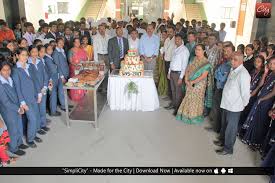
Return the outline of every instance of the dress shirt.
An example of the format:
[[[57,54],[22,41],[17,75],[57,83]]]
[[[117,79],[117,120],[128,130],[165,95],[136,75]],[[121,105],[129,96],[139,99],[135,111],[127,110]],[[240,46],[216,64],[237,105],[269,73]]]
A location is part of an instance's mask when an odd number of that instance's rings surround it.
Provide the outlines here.
[[[16,65],[18,68],[22,68],[30,78],[29,69],[28,71],[29,67],[29,64],[26,64],[26,68],[23,68],[22,64],[18,62],[17,61]]]
[[[219,66],[218,67],[215,72],[216,85],[217,89],[223,89],[227,79],[229,73],[231,68],[231,64],[230,61],[227,61],[225,62]]]
[[[234,69],[232,68],[229,75],[226,83],[224,87],[222,96],[221,105],[220,107],[229,111],[234,112],[238,112],[242,111],[249,102],[250,96],[250,82],[251,78],[250,75],[243,65],[240,65],[238,68]]]
[[[226,31],[222,30],[220,30],[219,33],[219,40],[223,42],[225,39],[226,35]]]
[[[209,49],[209,47],[206,51],[208,58],[209,63],[211,64],[214,69],[215,69],[221,57],[221,53],[217,46],[215,44],[213,47]]]
[[[98,54],[108,54],[108,42],[110,38],[111,37],[107,34],[106,33],[104,37],[100,34],[98,34],[94,36],[93,39],[94,55],[94,61],[98,61]]]
[[[147,33],[143,35],[142,36],[139,42],[139,51],[140,55],[143,55],[147,57],[158,56],[160,43],[160,39],[157,35],[153,34],[150,38]]]
[[[26,32],[23,37],[27,40],[29,46],[33,45],[34,40],[36,39],[36,35],[32,33]]]
[[[170,64],[169,73],[169,75],[171,71],[177,71],[181,72],[180,75],[180,79],[183,79],[185,72],[186,68],[188,64],[190,54],[187,48],[182,44],[182,45],[176,48],[173,53],[172,59]]]
[[[12,88],[13,86],[13,81],[11,77],[7,78],[9,79],[7,81],[1,74],[0,76],[0,80],[2,84],[7,84],[11,86]]]
[[[172,55],[174,51],[175,47],[176,48],[175,42],[175,38],[174,36],[171,40],[169,37],[165,40],[164,45],[164,59],[165,61],[169,61],[169,63],[172,59]]]
[[[137,37],[136,40],[134,40],[130,37],[128,40],[129,45],[129,49],[137,49],[138,51],[139,44],[139,40]]]

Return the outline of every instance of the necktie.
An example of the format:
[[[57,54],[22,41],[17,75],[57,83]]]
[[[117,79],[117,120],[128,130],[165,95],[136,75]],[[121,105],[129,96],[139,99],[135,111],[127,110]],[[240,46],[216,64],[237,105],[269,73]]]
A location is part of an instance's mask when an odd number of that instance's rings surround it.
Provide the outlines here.
[[[119,38],[119,42],[120,54],[120,58],[123,58],[123,48],[121,47],[123,47],[122,43],[123,45],[122,40],[122,38]]]

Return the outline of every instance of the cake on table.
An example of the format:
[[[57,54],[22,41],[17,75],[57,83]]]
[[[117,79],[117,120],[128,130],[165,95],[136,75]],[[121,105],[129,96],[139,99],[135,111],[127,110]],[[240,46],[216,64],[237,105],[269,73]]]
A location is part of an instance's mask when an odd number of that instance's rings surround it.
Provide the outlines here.
[[[125,57],[123,61],[121,61],[121,68],[119,72],[120,77],[121,76],[128,77],[142,77],[144,74],[144,65],[142,61],[140,61],[140,56],[139,58],[137,50],[133,49],[130,49]]]

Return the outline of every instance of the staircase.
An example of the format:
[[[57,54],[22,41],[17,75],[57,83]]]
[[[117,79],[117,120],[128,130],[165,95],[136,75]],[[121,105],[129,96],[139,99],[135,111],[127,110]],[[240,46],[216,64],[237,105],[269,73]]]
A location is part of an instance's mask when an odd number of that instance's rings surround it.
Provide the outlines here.
[[[187,3],[189,4],[185,4],[186,16],[187,20],[191,21],[192,19],[196,19],[197,21],[201,21],[206,18],[203,5],[202,3],[189,3],[191,4]]]
[[[84,5],[83,9],[82,16],[86,18],[90,17],[94,19],[95,20],[99,19],[100,18],[102,17],[98,17],[100,13],[105,6],[106,4],[106,0],[87,0],[87,3]]]

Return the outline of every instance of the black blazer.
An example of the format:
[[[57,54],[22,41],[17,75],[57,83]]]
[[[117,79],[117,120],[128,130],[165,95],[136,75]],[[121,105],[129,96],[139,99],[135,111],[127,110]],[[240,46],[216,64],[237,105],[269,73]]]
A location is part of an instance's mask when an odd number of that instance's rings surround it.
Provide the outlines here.
[[[254,61],[255,59],[253,56],[252,58],[248,60],[243,63],[244,66],[250,74],[251,74],[254,69],[255,69],[254,65]]]
[[[58,36],[54,33],[56,36],[55,36],[50,32],[48,32],[45,37],[45,39],[54,39],[54,41],[57,37]]]
[[[120,50],[118,42],[117,37],[115,37],[111,38],[108,42],[108,58],[111,65],[112,62],[115,66],[117,70],[118,69],[120,68],[120,61],[121,63],[120,54]],[[124,56],[126,55],[129,49],[128,39],[127,41],[127,39],[123,37],[123,44],[124,52]]]

